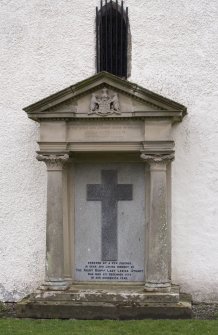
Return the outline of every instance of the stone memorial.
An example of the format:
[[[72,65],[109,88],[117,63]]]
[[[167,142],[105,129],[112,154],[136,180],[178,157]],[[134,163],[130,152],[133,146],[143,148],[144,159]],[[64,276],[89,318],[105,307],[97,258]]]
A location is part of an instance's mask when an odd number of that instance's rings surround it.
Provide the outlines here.
[[[76,168],[75,199],[75,279],[79,281],[144,281],[144,240],[140,237],[145,235],[145,227],[144,223],[145,209],[145,195],[141,186],[144,182],[144,173],[143,164],[131,163],[125,164],[119,163],[109,164],[86,164],[80,165]],[[88,184],[91,180],[95,184]]]
[[[171,163],[174,158],[174,142],[172,138],[173,123],[182,121],[187,109],[179,104],[106,72],[102,72],[36,103],[24,109],[29,118],[40,123],[40,135],[37,159],[47,165],[47,188],[46,259],[45,282],[34,292],[17,305],[18,315],[22,317],[101,319],[105,318],[118,319],[156,317],[191,317],[191,303],[189,297],[180,295],[178,286],[171,282]]]

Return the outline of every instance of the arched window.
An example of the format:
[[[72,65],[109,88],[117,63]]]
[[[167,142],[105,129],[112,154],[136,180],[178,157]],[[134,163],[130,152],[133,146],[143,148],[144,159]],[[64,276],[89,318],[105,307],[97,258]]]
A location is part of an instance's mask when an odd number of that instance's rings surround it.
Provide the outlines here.
[[[121,1],[121,6],[118,2],[118,0],[114,1],[109,1],[105,0],[104,6],[101,0],[101,4],[100,9],[96,8],[96,38],[97,60],[97,72],[106,71],[111,73],[120,77],[127,78],[127,72],[128,62],[127,58],[128,50],[128,35],[129,27],[128,12],[128,8],[124,9],[123,1]]]

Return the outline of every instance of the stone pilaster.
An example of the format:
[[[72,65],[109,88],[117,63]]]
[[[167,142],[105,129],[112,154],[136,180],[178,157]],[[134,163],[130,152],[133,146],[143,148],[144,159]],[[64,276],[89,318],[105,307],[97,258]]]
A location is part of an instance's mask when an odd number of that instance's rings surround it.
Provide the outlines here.
[[[162,153],[158,154],[142,152],[140,157],[149,164],[150,180],[148,200],[148,218],[146,238],[146,253],[145,290],[150,291],[157,291],[170,290],[171,282],[171,271],[170,267],[171,249],[171,241],[170,226],[168,220],[168,212],[167,185],[167,166],[174,158],[174,153],[166,154]]]
[[[38,155],[37,159],[46,163],[47,167],[47,212],[46,235],[46,279],[45,286],[48,286],[52,289],[62,289],[66,288],[68,284],[64,277],[64,257],[63,214],[63,169],[64,165],[69,159],[69,154],[60,155],[56,154],[54,155]]]

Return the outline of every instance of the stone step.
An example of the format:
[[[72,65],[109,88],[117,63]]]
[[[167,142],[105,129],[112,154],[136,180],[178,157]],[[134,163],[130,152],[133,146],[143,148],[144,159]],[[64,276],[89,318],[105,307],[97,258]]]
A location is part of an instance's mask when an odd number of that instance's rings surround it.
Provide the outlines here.
[[[125,288],[123,287],[108,287],[94,286],[90,286],[90,288],[85,288],[81,285],[75,285],[64,291],[60,291],[38,290],[35,294],[31,295],[31,301],[55,301],[88,302],[94,302],[123,303],[128,302],[132,304],[137,303],[147,303],[151,302],[158,303],[175,303],[179,302],[179,286],[173,286],[170,292],[163,292],[159,293],[145,292],[143,286],[129,286]]]
[[[134,286],[102,285],[77,285],[70,286],[66,291],[58,291],[50,290],[44,286],[17,304],[16,309],[18,318],[50,318],[73,319],[82,319],[86,320],[97,319],[133,319],[156,318],[190,318],[192,314],[191,297],[187,295],[179,295],[179,286],[172,286],[170,292],[145,292],[143,285]]]
[[[163,318],[172,319],[183,319],[192,317],[192,312],[191,303],[188,299],[185,301],[181,301],[177,303],[131,303],[128,301],[119,303],[97,302],[83,302],[61,301],[32,301],[28,299],[24,299],[22,302],[18,303],[16,307],[17,317],[24,318],[43,318],[47,319],[51,318],[92,320],[111,319],[117,320],[136,319],[144,319],[148,318],[159,319]]]

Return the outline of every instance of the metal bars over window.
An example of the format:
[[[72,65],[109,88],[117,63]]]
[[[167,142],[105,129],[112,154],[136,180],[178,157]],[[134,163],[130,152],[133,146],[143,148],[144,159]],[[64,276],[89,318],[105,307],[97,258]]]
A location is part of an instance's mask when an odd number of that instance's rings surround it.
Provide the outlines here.
[[[128,17],[128,8],[124,9],[124,5],[122,0],[120,5],[117,0],[116,1],[109,1],[105,0],[105,3],[101,0],[100,9],[96,6],[96,38],[97,60],[97,72],[106,71],[123,78],[127,78],[127,63],[128,41],[128,26],[129,22]]]

